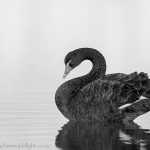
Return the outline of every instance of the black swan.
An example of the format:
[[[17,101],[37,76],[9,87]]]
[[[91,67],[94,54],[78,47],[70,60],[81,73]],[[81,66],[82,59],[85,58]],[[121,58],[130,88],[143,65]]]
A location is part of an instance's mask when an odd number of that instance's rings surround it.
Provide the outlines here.
[[[105,59],[102,54],[98,51],[94,49],[90,48],[80,48],[73,51],[69,52],[66,56],[64,61],[66,66],[64,76],[65,78],[69,72],[80,64],[83,60],[89,60],[92,62],[93,66],[91,70],[88,74],[68,81],[62,84],[57,90],[55,96],[55,101],[58,108],[63,115],[70,120],[95,121],[121,121],[125,119],[130,121],[150,110],[150,101],[148,98],[150,98],[150,81],[148,77],[147,73],[141,72],[140,73],[134,72],[128,75],[121,73],[109,74],[105,75],[106,69],[106,63]],[[125,109],[119,109],[119,107],[123,105],[129,103],[134,103],[132,107],[130,106]],[[136,102],[142,96],[147,98],[142,101]]]

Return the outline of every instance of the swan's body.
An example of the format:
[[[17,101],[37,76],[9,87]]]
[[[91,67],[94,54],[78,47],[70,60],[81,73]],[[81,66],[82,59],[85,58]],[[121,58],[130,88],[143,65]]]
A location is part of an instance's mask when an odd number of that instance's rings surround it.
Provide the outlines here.
[[[138,74],[137,72],[132,73],[128,75],[121,73],[112,74],[108,75],[105,75],[106,69],[106,63],[104,58],[100,52],[96,50],[89,48],[82,48],[71,52],[66,55],[65,59],[65,63],[67,67],[68,65],[70,70],[65,72],[67,74],[74,68],[80,64],[80,63],[86,59],[90,60],[93,64],[93,68],[87,75],[70,80],[64,83],[57,89],[55,97],[56,104],[58,108],[64,116],[70,120],[91,120],[106,121],[113,120],[111,114],[115,114],[119,117],[118,107],[124,104],[128,103],[132,103],[139,99],[141,95],[150,98],[150,83],[147,74],[142,72]]]

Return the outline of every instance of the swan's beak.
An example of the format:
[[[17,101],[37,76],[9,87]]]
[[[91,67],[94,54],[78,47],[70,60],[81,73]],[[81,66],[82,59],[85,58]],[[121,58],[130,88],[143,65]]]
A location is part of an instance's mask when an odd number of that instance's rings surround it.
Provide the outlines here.
[[[70,63],[69,61],[66,65],[63,77],[63,79],[66,77],[73,68],[72,69],[69,65]]]

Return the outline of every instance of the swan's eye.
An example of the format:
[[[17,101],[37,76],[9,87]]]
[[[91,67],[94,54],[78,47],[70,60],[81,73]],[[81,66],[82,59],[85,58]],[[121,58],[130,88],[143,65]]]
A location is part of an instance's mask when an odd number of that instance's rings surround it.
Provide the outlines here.
[[[71,63],[68,65],[71,67],[73,67],[73,64]]]

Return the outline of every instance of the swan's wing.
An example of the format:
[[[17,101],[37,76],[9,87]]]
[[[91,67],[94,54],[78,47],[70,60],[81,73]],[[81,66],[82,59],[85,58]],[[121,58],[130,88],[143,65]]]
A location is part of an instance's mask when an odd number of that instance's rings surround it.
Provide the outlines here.
[[[144,96],[145,93],[148,93],[150,96],[150,82],[146,73],[139,73],[139,74],[136,72],[133,73],[128,75],[122,74],[118,74],[106,76],[106,78],[101,78],[90,83],[81,89],[79,93],[81,98],[84,103],[95,104],[100,104],[106,102],[111,103],[113,102],[119,105],[127,103],[131,103],[134,102],[139,99],[140,96]]]
[[[119,73],[116,73],[112,74],[107,74],[105,77],[105,79],[113,81],[119,81],[123,79],[127,76],[127,74]]]
[[[123,86],[125,85],[117,81],[112,81],[100,78],[100,79],[94,81],[82,88],[79,93],[80,93],[80,97],[82,102],[92,104],[92,105],[99,104],[103,104],[105,102],[111,102],[111,101],[114,96],[118,96],[118,98],[120,94]]]

